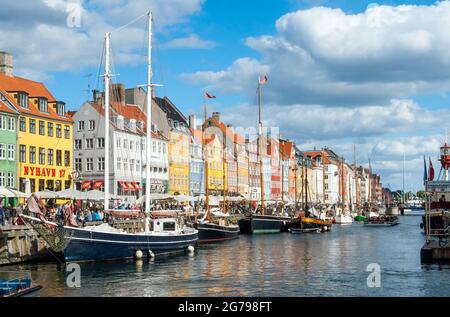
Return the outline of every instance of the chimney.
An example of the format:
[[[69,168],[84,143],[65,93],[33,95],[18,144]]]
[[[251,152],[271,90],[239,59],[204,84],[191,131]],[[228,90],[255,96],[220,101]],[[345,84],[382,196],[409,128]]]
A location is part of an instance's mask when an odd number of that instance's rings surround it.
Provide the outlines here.
[[[122,115],[118,115],[117,118],[117,128],[121,130],[125,129],[124,128],[124,117]]]
[[[103,105],[104,101],[104,93],[98,90],[93,90],[92,92],[93,94],[92,99],[93,97],[93,102],[98,104]]]
[[[118,102],[124,105],[125,105],[125,88],[123,84],[119,83],[117,84],[112,84],[111,87],[111,97],[110,95],[111,101],[113,101]]]
[[[7,76],[13,77],[13,57],[10,53],[4,52],[0,52],[0,73],[4,73]]]
[[[195,115],[189,115],[189,127],[193,129],[196,129],[197,126],[196,117]]]
[[[220,112],[213,112],[212,114],[212,118],[218,121],[220,121]]]

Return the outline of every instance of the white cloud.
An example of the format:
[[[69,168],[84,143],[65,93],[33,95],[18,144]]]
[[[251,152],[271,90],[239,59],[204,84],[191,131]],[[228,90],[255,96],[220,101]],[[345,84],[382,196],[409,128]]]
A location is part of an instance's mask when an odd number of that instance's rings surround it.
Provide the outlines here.
[[[108,1],[101,0],[96,2],[76,0],[42,0],[27,2],[18,1],[0,0],[0,50],[13,52],[15,73],[22,76],[28,76],[36,80],[43,80],[48,78],[50,73],[56,71],[79,71],[86,66],[99,66],[103,43],[104,33],[115,29],[143,14],[150,9],[154,12],[155,29],[162,32],[169,28],[184,22],[192,15],[200,11],[204,0],[168,0],[164,1],[146,0],[126,1],[122,0]],[[146,22],[143,18],[137,23],[123,30],[113,32],[112,39],[112,45],[116,64],[132,64],[145,59],[142,44],[144,39]],[[67,25],[68,10],[73,3],[78,3],[82,6],[81,15],[81,27],[71,27]]]
[[[270,69],[270,80],[268,98],[271,102],[286,105],[299,104],[345,105],[349,106],[385,103],[393,98],[403,98],[423,92],[441,92],[450,89],[450,72],[444,70],[450,68],[450,38],[447,33],[450,26],[450,1],[444,1],[428,6],[405,5],[395,6],[369,6],[364,12],[356,14],[348,14],[339,9],[319,7],[289,13],[279,18],[276,23],[276,35],[272,36],[248,37],[245,42],[248,46],[261,54],[261,59],[252,60],[254,67]],[[248,89],[253,83],[247,80],[254,80],[254,71],[234,62],[227,70],[198,72],[184,78],[202,85],[208,84],[218,87],[242,87],[239,91],[249,94]],[[224,77],[225,82],[207,81],[218,76]],[[237,73],[242,74],[237,79],[233,76],[225,76]],[[253,76],[246,76],[247,71]]]
[[[162,44],[161,45],[162,48],[171,49],[208,49],[212,48],[216,46],[216,44],[214,41],[206,40],[201,39],[198,35],[194,34],[190,34],[189,36],[180,38],[176,38]]]

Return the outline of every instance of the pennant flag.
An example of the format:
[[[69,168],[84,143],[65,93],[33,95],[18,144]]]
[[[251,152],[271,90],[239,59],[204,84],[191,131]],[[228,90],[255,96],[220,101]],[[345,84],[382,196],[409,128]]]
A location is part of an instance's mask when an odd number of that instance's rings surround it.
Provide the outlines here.
[[[427,168],[425,156],[424,157],[424,173],[423,177],[424,185],[428,179],[427,170]]]
[[[207,92],[204,93],[205,98],[212,99],[217,97]]]
[[[428,179],[429,181],[433,181],[434,179],[434,169],[432,163],[431,158],[429,158],[429,164]]]
[[[268,78],[267,74],[259,78],[259,84],[262,85],[266,84],[268,82]]]

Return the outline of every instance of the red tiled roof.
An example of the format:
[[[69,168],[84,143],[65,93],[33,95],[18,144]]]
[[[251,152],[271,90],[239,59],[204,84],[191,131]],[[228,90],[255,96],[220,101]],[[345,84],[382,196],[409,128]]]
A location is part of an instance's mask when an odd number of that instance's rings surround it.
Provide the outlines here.
[[[21,91],[28,93],[30,98],[45,97],[49,103],[58,101],[54,97],[45,86],[44,84],[30,80],[15,76],[8,76],[3,73],[0,73],[0,89],[7,91],[9,93]],[[62,116],[58,115],[50,103],[48,106],[48,113],[42,113],[30,99],[29,101],[28,109],[20,107],[17,108],[21,113],[33,115],[46,118],[64,121],[73,123],[73,121],[70,117]]]
[[[291,158],[293,147],[293,142],[291,141],[284,141],[280,142],[280,147],[279,145],[281,156],[282,154],[282,158],[286,160]]]
[[[315,160],[317,156],[321,156],[322,158],[322,162],[325,164],[334,164],[337,162],[332,161],[327,154],[326,151],[308,151],[310,152],[305,152],[303,153],[307,156],[310,156],[312,160]]]
[[[7,103],[0,98],[0,111],[12,114],[19,114],[13,109],[11,109],[11,107],[7,105]],[[17,109],[18,107],[13,98],[10,97],[6,91],[0,90],[0,94],[3,96]]]

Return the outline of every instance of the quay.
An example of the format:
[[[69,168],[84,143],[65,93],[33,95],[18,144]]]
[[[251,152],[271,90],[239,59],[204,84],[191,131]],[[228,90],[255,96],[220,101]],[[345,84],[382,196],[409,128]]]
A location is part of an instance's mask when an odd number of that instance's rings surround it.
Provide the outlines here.
[[[25,226],[9,225],[4,226],[0,226],[0,265],[4,265],[35,261],[48,260],[51,256],[48,251],[45,243],[37,234],[37,233]]]
[[[445,240],[438,241],[434,240],[424,244],[424,245],[421,249],[421,263],[429,263],[437,261],[437,262],[442,261],[450,261],[450,244],[448,238],[444,241]]]

